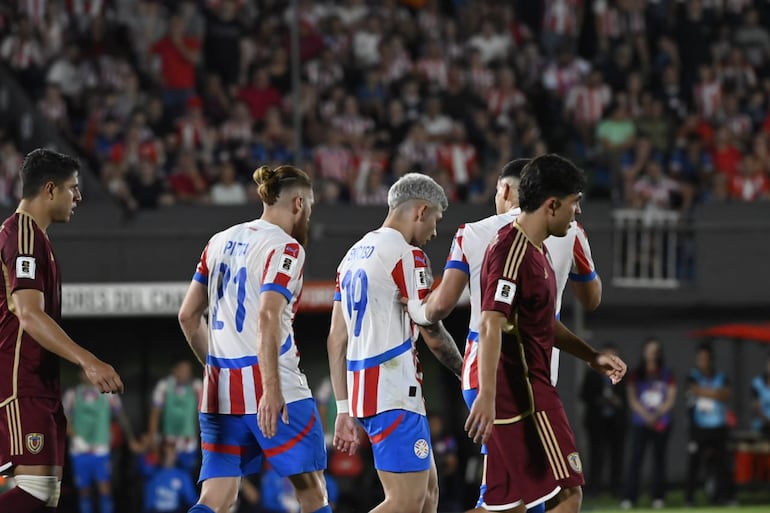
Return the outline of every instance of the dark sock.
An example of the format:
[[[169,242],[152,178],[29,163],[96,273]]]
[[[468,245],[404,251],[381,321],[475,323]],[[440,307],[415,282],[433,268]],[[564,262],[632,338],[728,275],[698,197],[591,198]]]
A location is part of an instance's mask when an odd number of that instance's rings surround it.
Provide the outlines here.
[[[36,513],[44,511],[45,502],[41,501],[17,486],[4,493],[0,494],[0,512],[29,513]]]

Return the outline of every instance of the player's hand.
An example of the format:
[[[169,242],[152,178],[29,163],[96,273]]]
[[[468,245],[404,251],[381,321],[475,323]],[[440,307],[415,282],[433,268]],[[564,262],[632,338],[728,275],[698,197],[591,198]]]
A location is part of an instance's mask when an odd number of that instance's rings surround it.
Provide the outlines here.
[[[277,423],[279,416],[284,424],[288,424],[289,420],[287,407],[280,390],[265,389],[259,402],[257,416],[258,426],[266,438],[272,438],[277,433]]]
[[[617,384],[625,376],[627,369],[627,365],[619,356],[609,353],[603,353],[598,353],[593,361],[588,363],[592,368],[592,369],[609,377],[613,384]]]
[[[82,369],[88,381],[96,387],[102,393],[113,393],[117,392],[122,393],[124,390],[124,386],[120,377],[112,366],[94,357],[93,360],[83,365]]]
[[[473,439],[474,443],[487,443],[492,433],[495,417],[495,396],[479,394],[473,404],[468,417],[464,426],[469,438]]]
[[[333,445],[338,451],[352,455],[355,453],[359,445],[359,431],[357,422],[347,413],[339,413],[336,418],[334,435],[333,440]]]

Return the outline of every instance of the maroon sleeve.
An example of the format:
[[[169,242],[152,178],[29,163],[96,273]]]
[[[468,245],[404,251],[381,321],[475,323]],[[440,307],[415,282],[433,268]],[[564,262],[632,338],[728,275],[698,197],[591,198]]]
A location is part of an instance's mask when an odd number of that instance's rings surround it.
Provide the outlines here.
[[[515,280],[510,276],[514,275],[509,269],[507,273],[505,268],[512,246],[506,242],[509,238],[503,238],[502,233],[498,233],[499,240],[488,247],[483,260],[481,274],[481,311],[497,311],[503,313],[506,317],[510,317],[514,309],[517,289]]]
[[[8,284],[11,293],[21,289],[34,289],[45,293],[45,283],[50,256],[47,248],[48,246],[43,234],[34,228],[31,219],[24,217],[19,217],[18,237],[8,239],[9,243],[15,246],[15,250],[6,252],[9,258],[7,263],[8,271]]]

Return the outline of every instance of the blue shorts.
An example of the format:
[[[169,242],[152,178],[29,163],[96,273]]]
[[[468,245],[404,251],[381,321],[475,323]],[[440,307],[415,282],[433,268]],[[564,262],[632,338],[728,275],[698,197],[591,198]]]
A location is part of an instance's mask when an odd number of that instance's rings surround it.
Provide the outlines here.
[[[76,489],[90,487],[93,483],[108,482],[111,480],[111,467],[109,454],[97,455],[90,453],[71,455],[73,480]]]
[[[240,477],[260,472],[264,455],[278,474],[283,477],[326,469],[327,458],[322,425],[314,398],[309,398],[287,404],[289,423],[285,424],[279,419],[277,426],[277,433],[271,440],[264,437],[258,426],[256,414],[238,415],[200,413],[202,464],[199,481],[217,477]]]
[[[470,411],[474,402],[478,394],[478,388],[474,388],[472,389],[468,389],[462,390],[463,396],[467,406]],[[482,444],[480,453],[486,455],[488,452],[486,444]]]
[[[430,467],[432,450],[429,426],[426,416],[408,410],[391,410],[369,417],[359,419],[367,433],[372,446],[375,468],[379,470],[398,473],[427,471]]]

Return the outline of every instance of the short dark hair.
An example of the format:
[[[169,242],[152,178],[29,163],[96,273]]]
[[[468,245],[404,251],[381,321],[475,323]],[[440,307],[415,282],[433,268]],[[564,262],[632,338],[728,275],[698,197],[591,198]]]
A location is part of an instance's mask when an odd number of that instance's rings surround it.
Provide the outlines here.
[[[550,197],[564,198],[570,195],[582,192],[586,185],[586,178],[584,173],[569,160],[555,154],[547,154],[533,159],[525,166],[521,173],[521,181],[519,187],[519,203],[523,212],[534,212]]]
[[[523,168],[532,160],[527,158],[521,158],[510,161],[504,165],[500,173],[500,179],[508,177],[520,178]]]
[[[78,160],[67,155],[46,148],[38,148],[28,153],[22,163],[20,172],[22,183],[22,197],[28,199],[37,195],[45,184],[50,181],[59,186],[80,170],[80,164]]]

